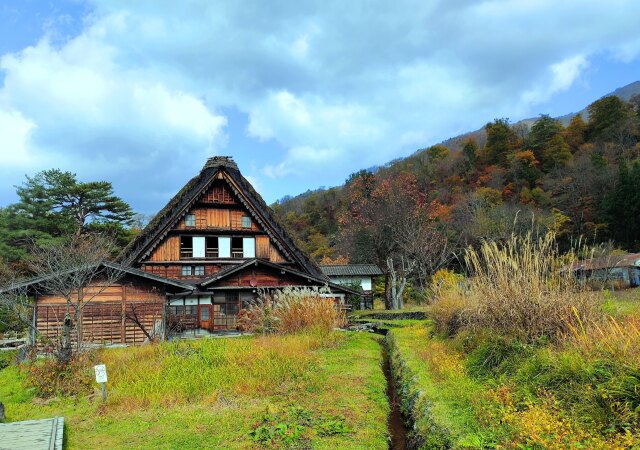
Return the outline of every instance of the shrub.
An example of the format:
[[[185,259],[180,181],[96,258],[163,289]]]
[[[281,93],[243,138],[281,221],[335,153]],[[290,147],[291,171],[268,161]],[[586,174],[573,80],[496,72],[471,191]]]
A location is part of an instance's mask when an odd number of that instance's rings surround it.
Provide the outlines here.
[[[346,314],[336,307],[332,298],[322,296],[325,292],[320,289],[288,287],[270,293],[262,292],[254,305],[241,312],[239,321],[242,328],[250,331],[267,333],[271,332],[290,333],[305,331],[317,332],[323,335],[329,334],[336,327],[344,326],[346,322]]]
[[[50,358],[39,361],[35,361],[22,365],[22,369],[26,372],[27,384],[35,389],[37,394],[43,397],[62,396],[70,396],[86,394],[90,393],[94,386],[93,363],[96,356],[92,353],[88,352],[75,355],[68,363],[62,363],[54,359]]]
[[[430,308],[430,316],[433,320],[436,328],[436,331],[450,337],[454,336],[459,331],[462,326],[462,314],[465,304],[463,298],[455,293],[451,292],[445,296],[437,298]]]
[[[465,263],[471,275],[467,289],[463,294],[465,305],[461,315],[463,324],[473,330],[492,329],[500,334],[513,337],[524,342],[534,342],[545,337],[557,342],[577,325],[576,317],[584,318],[589,324],[598,322],[603,317],[598,294],[587,290],[573,276],[570,270],[561,270],[573,261],[573,255],[560,255],[552,232],[536,240],[530,233],[525,236],[513,236],[504,243],[484,241],[478,250],[470,248],[466,251]]]

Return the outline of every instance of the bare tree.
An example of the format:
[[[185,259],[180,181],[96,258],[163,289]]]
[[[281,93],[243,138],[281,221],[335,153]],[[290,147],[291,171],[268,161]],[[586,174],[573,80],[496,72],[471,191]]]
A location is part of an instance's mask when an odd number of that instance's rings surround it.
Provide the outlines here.
[[[403,254],[394,262],[394,257],[388,257],[386,262],[390,279],[389,281],[391,301],[390,307],[388,309],[396,310],[404,308],[404,303],[403,294],[409,277],[416,267],[416,261],[407,259]]]
[[[121,270],[102,264],[110,255],[115,243],[110,237],[94,234],[76,236],[61,244],[47,247],[34,247],[30,261],[30,269],[40,277],[37,287],[39,293],[61,297],[65,302],[66,307],[59,342],[56,342],[56,355],[59,361],[68,363],[74,352],[82,350],[82,317],[84,309],[90,302],[119,280],[124,275]],[[72,347],[72,331],[75,327],[76,346]]]
[[[422,289],[426,288],[432,274],[452,261],[456,245],[449,238],[440,224],[430,219],[423,214],[406,217],[397,227],[394,234],[396,246],[401,252],[404,258],[414,262],[413,276]]]
[[[37,331],[33,323],[33,301],[28,295],[26,287],[20,283],[20,278],[18,274],[6,265],[0,262],[0,322],[9,327],[13,327],[17,325],[22,330],[27,329],[28,344],[34,344],[33,340]]]

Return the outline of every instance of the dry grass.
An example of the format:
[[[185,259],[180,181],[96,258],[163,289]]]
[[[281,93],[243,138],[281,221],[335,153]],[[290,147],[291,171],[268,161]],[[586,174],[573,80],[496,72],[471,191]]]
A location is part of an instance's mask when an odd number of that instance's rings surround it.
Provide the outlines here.
[[[566,336],[565,341],[569,347],[578,349],[584,356],[596,356],[615,359],[630,364],[640,364],[640,315],[630,315],[617,319],[608,315],[604,321],[585,324],[585,320],[574,310],[574,323],[569,323],[570,333]]]
[[[243,328],[255,332],[267,332],[290,333],[306,332],[317,333],[323,336],[328,336],[334,328],[343,326],[346,322],[346,314],[336,307],[332,298],[322,297],[323,291],[319,289],[287,287],[277,291],[268,293],[261,293],[257,303],[240,314],[240,322]]]
[[[437,303],[444,301],[444,307],[449,303],[449,312],[440,311],[441,321],[434,316],[440,330],[450,328],[451,318],[458,314],[461,326],[474,330],[490,329],[504,335],[528,342],[532,342],[544,337],[557,342],[576,324],[574,310],[589,323],[596,323],[602,318],[601,301],[597,293],[586,290],[569,272],[560,270],[574,260],[574,254],[561,255],[557,248],[554,234],[550,233],[536,240],[530,234],[526,236],[513,236],[505,242],[485,241],[478,249],[470,248],[466,251],[465,262],[470,278],[467,285],[461,288],[445,291],[437,300],[434,309],[438,311]]]

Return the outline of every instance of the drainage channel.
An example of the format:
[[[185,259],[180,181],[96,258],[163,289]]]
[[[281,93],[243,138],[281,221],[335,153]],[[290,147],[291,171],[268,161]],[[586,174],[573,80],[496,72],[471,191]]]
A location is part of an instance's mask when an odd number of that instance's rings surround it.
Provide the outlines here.
[[[400,400],[398,396],[396,385],[393,376],[387,346],[383,339],[380,342],[382,352],[383,360],[382,368],[387,382],[387,387],[386,392],[390,407],[390,414],[387,420],[387,425],[390,437],[389,450],[405,450],[408,448],[407,443],[407,432],[406,425],[402,416],[400,405]],[[386,330],[375,330],[380,334],[386,334]]]

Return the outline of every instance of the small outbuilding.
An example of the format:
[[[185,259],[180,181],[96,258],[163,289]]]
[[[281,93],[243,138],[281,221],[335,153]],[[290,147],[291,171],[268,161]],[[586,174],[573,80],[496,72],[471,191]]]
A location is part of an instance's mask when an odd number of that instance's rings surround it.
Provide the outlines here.
[[[361,309],[373,309],[373,278],[384,274],[376,264],[346,264],[344,265],[321,265],[320,267],[324,275],[328,277],[334,284],[345,286],[352,286],[359,285],[362,290],[363,294],[361,298]]]
[[[640,286],[640,253],[627,253],[629,254],[615,255],[579,261],[574,264],[571,269],[575,276],[587,282],[601,283],[614,288],[621,288],[636,287]]]

